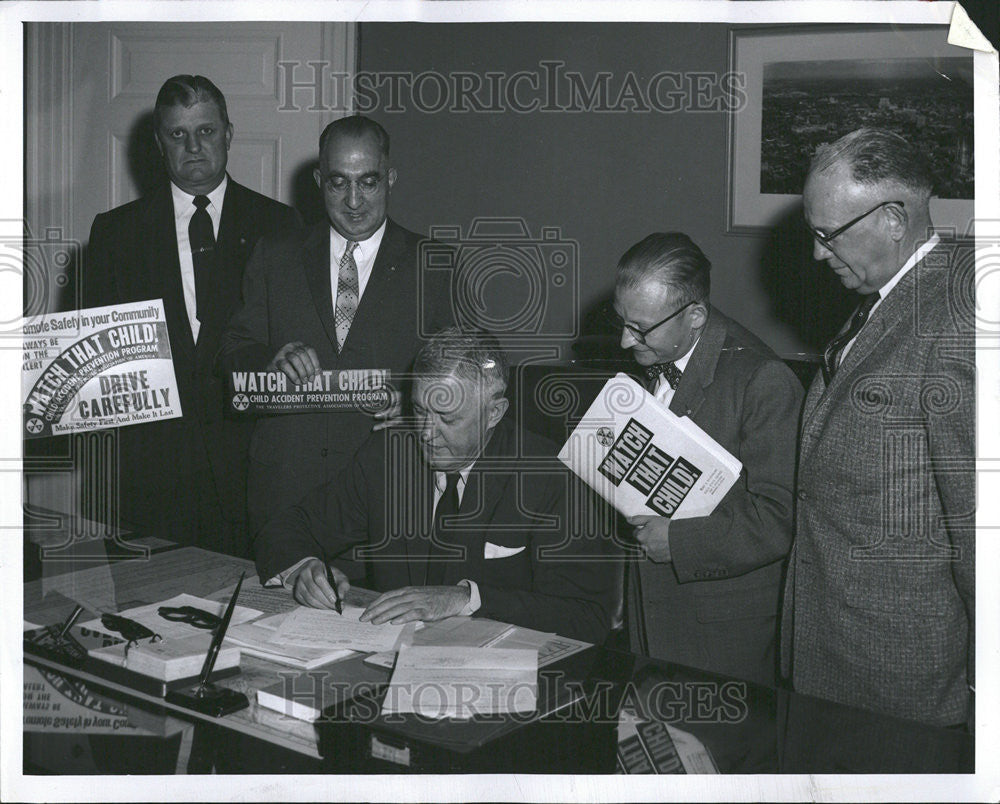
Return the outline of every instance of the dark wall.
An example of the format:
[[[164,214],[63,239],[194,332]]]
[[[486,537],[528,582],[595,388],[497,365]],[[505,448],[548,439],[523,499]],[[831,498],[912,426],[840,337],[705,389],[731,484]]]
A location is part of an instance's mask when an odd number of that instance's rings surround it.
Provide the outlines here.
[[[719,308],[753,330],[785,357],[816,351],[844,317],[839,306],[844,295],[828,280],[828,271],[812,262],[799,219],[779,222],[777,229],[760,237],[726,234],[728,97],[722,88],[729,61],[729,25],[669,25],[669,24],[363,24],[360,26],[359,69],[377,90],[377,107],[370,112],[392,135],[392,162],[399,168],[391,214],[410,228],[427,233],[433,227],[455,225],[467,236],[474,218],[488,216],[523,218],[534,239],[543,227],[557,227],[563,239],[578,243],[579,272],[575,278],[581,294],[575,309],[566,292],[550,287],[550,326],[562,334],[563,358],[580,355],[571,332],[583,321],[580,335],[595,332],[587,313],[611,292],[614,266],[622,251],[650,232],[674,229],[686,232],[705,250],[713,264],[713,301]],[[563,62],[560,71],[575,71],[589,88],[603,71],[611,74],[605,108],[612,107],[631,76],[639,88],[641,104],[651,77],[667,70],[681,75],[660,84],[659,103],[678,107],[677,111],[596,111],[600,97],[581,111],[513,111],[504,96],[493,104],[499,111],[471,111],[472,100],[455,101],[456,73],[475,73],[484,81],[477,97],[488,106],[497,96],[483,76],[502,72],[504,86],[517,71],[525,71],[540,81],[538,90],[522,82],[519,100],[544,105],[552,98],[545,88],[560,87],[554,105],[565,105],[570,95],[567,79],[547,82],[545,62]],[[487,303],[500,310],[504,303],[522,310],[524,285],[511,275],[495,277],[486,285]],[[444,85],[453,105],[457,102],[471,109],[462,113],[436,107]],[[415,77],[431,70],[445,77],[443,80]],[[412,77],[387,79],[387,73],[405,73]],[[390,80],[396,81],[397,97],[390,96]],[[370,91],[359,100],[370,101],[376,93]]]

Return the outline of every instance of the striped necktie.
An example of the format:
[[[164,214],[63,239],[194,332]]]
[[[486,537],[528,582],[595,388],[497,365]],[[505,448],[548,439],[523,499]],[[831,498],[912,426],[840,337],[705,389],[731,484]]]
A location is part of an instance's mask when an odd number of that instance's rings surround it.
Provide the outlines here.
[[[867,296],[856,310],[847,329],[831,341],[824,352],[823,359],[823,369],[825,382],[829,383],[840,364],[841,353],[845,346],[857,336],[865,324],[874,306],[881,296],[876,292]]]

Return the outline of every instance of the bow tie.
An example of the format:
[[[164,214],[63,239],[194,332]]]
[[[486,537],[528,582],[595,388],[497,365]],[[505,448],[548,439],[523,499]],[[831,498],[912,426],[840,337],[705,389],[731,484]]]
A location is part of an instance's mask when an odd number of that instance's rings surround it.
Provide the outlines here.
[[[671,360],[666,362],[657,363],[647,367],[645,371],[646,378],[651,381],[655,380],[662,374],[666,379],[672,389],[676,390],[682,376],[682,373]]]

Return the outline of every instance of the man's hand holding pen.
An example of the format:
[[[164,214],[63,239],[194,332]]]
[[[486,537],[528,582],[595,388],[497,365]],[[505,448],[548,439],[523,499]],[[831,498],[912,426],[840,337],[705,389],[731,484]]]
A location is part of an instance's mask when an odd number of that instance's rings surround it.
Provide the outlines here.
[[[308,561],[299,570],[293,582],[293,595],[296,601],[303,605],[318,608],[334,609],[342,614],[342,602],[351,585],[344,572],[315,558]]]
[[[361,621],[376,624],[391,622],[396,624],[414,621],[433,621],[460,614],[470,600],[470,589],[465,583],[453,586],[406,587],[382,594],[367,607],[360,617]],[[303,605],[315,608],[334,609],[342,614],[342,602],[350,587],[350,583],[344,573],[335,567],[326,564],[316,557],[305,562],[291,581],[295,600]]]

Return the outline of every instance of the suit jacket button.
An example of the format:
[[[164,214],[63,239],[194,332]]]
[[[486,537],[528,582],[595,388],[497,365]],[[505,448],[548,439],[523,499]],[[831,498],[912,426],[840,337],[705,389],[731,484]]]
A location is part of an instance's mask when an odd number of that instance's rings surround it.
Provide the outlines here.
[[[807,498],[807,493],[803,490],[799,490],[797,494],[798,499],[802,500],[806,500]]]
[[[322,458],[323,457],[327,457],[328,453],[328,449],[326,448],[322,448],[320,453]]]

